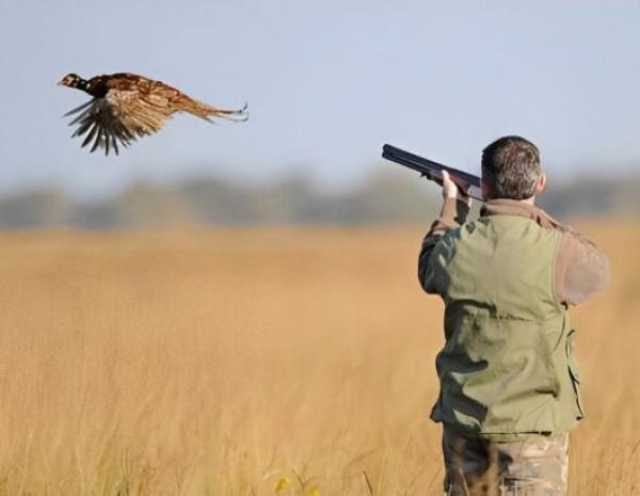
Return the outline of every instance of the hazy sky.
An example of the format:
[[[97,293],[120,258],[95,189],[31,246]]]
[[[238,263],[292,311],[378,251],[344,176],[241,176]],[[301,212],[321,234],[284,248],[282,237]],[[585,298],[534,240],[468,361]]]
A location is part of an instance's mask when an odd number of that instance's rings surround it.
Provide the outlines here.
[[[0,191],[54,183],[86,197],[111,192],[136,179],[171,180],[178,177],[208,174],[264,181],[278,178],[296,166],[309,166],[311,177],[328,185],[347,186],[379,166],[380,147],[385,141],[475,172],[482,147],[501,134],[519,133],[539,144],[549,172],[557,177],[576,172],[580,166],[600,161],[616,165],[640,159],[638,124],[640,116],[640,2],[636,1],[501,1],[286,1],[205,0],[201,1],[18,1],[0,0],[0,93],[3,99],[0,124]],[[176,116],[160,134],[141,140],[117,158],[84,151],[60,115],[87,100],[88,95],[54,85],[67,71],[87,76],[122,71],[135,72],[173,84],[192,96],[216,105],[235,107],[249,101],[251,118],[247,124],[220,123],[214,126],[188,116]]]

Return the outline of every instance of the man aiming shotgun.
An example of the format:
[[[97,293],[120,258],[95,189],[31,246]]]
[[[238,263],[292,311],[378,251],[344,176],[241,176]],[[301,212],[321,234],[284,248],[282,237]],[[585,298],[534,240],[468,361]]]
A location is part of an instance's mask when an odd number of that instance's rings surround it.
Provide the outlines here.
[[[567,312],[569,306],[579,304],[607,285],[609,280],[608,259],[596,246],[574,230],[560,225],[535,205],[536,198],[545,189],[546,177],[541,168],[539,152],[535,145],[520,136],[506,136],[492,143],[483,151],[481,189],[485,203],[478,219],[466,222],[471,200],[454,182],[445,169],[441,175],[443,202],[441,213],[426,234],[419,257],[418,272],[421,285],[427,293],[440,295],[445,303],[444,326],[446,343],[435,360],[440,383],[440,393],[431,414],[432,421],[443,423],[444,486],[446,495],[565,495],[567,488],[568,456],[568,434],[583,417],[579,376],[574,357],[574,335]]]

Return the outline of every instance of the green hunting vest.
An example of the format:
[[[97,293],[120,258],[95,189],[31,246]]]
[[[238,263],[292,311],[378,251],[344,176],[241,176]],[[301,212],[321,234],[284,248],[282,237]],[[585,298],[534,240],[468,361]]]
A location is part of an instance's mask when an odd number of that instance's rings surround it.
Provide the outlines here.
[[[536,222],[524,217],[505,215],[483,217],[447,232],[434,247],[425,279],[425,290],[441,295],[445,303],[444,325],[446,344],[437,357],[436,364],[441,386],[440,394],[431,414],[431,419],[474,434],[499,437],[517,434],[567,432],[583,417],[579,392],[579,379],[574,358],[573,343],[574,332],[570,325],[567,310],[556,296],[554,266],[561,237],[560,231],[540,227]]]

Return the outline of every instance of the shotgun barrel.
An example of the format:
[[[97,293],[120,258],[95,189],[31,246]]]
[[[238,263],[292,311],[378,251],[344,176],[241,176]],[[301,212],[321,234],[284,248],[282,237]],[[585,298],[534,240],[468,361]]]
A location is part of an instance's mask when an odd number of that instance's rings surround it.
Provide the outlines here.
[[[416,171],[428,179],[442,185],[442,170],[447,171],[456,185],[469,196],[480,201],[484,201],[482,196],[481,181],[479,177],[468,173],[425,158],[406,151],[388,144],[383,145],[382,157]]]

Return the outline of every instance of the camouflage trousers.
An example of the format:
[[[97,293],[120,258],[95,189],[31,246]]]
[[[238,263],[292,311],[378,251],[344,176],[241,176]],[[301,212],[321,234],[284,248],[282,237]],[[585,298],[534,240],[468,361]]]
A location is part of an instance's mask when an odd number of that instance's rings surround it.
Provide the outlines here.
[[[568,459],[568,450],[569,434],[563,434],[552,436],[536,436],[515,442],[498,442],[466,435],[445,426],[443,436],[443,450],[445,465],[445,496],[565,496],[567,489]]]

